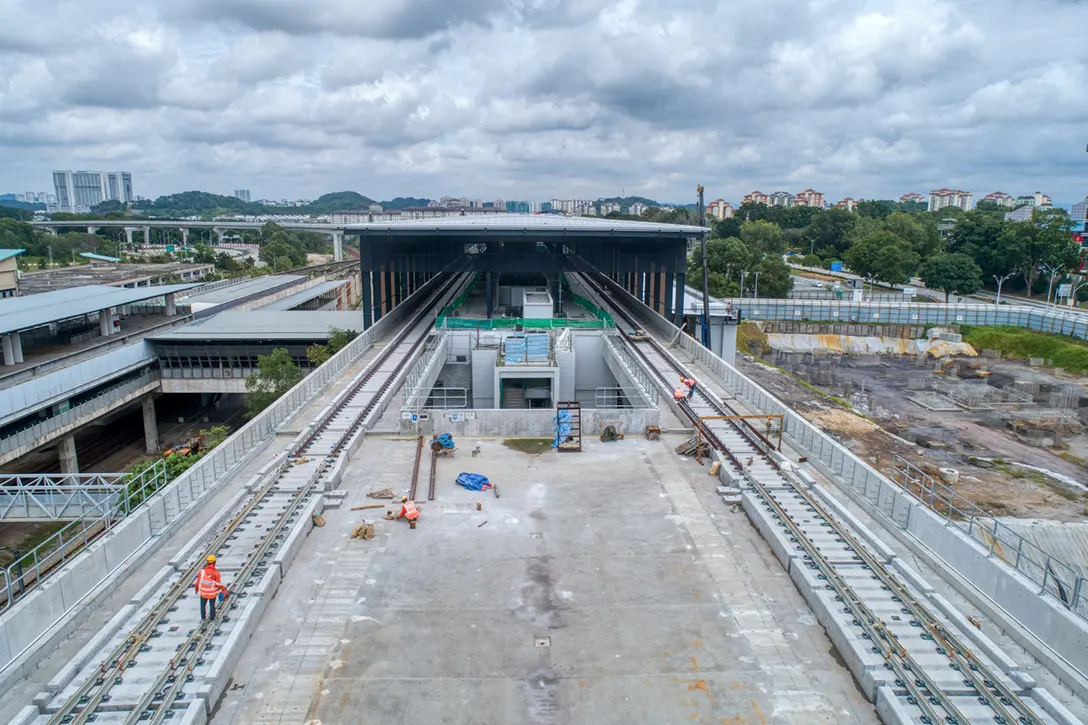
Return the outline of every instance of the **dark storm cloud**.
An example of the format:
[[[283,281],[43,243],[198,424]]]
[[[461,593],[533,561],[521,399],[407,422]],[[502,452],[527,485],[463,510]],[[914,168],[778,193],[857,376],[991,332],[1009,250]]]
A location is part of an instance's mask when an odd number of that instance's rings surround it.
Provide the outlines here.
[[[887,196],[955,184],[978,192],[1042,190],[1066,201],[1085,193],[1088,50],[1080,37],[1086,4],[1072,0],[1039,0],[1029,6],[1010,0],[762,0],[758,3],[693,0],[152,0],[56,1],[44,13],[40,1],[0,0],[0,190],[48,187],[50,169],[106,164],[133,169],[141,195],[196,187],[220,192],[246,186],[261,196],[310,196],[335,188],[354,188],[371,196],[466,194],[509,198],[636,193],[668,199],[688,198],[696,182],[734,202],[749,190],[818,188],[832,198]]]

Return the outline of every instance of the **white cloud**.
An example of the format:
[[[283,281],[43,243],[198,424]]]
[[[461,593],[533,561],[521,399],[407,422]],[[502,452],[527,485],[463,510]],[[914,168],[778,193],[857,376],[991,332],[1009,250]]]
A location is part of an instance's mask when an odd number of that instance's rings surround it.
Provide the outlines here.
[[[722,0],[347,0],[189,0],[185,3],[55,0],[47,13],[27,0],[0,0],[0,191],[48,187],[52,168],[123,166],[136,172],[137,192],[148,196],[193,188],[224,192],[243,185],[259,196],[310,196],[347,187],[375,197],[461,193],[508,198],[641,193],[669,200],[689,199],[696,184],[733,201],[752,188],[817,188],[830,197],[886,197],[953,184],[978,190],[1039,188],[1064,201],[1084,195],[1088,54],[1080,37],[1084,5],[1060,0],[1039,0],[1029,8],[1012,0],[768,0],[743,6]]]

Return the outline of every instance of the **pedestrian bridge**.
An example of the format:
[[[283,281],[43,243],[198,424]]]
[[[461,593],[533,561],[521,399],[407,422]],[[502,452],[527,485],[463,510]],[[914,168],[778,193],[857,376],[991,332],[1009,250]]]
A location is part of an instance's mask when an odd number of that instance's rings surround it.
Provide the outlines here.
[[[0,522],[46,522],[81,519],[91,515],[99,516],[127,510],[128,500],[127,473],[109,473],[105,474],[56,474],[0,475]]]

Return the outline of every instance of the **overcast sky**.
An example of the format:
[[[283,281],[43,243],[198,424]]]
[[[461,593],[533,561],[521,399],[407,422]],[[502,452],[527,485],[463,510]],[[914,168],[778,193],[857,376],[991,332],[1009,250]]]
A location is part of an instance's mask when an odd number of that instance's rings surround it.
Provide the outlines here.
[[[834,201],[844,196],[888,198],[945,186],[976,192],[1049,193],[1060,203],[1072,203],[1088,193],[1088,0],[758,0],[190,0],[0,0],[0,192],[51,190],[52,168],[132,170],[136,194],[150,196],[191,189],[228,193],[248,187],[255,198],[308,197],[348,188],[373,197],[463,195],[509,199],[638,194],[671,201],[692,200],[696,184],[737,204],[744,192],[816,188]]]

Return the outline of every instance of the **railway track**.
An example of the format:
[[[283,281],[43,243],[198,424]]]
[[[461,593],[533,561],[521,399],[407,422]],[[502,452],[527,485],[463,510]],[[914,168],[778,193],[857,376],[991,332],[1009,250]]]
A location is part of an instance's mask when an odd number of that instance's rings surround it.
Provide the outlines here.
[[[153,606],[130,628],[114,640],[107,653],[83,669],[45,705],[35,723],[159,723],[189,710],[239,619],[259,615],[268,600],[262,596],[271,578],[278,585],[281,553],[297,520],[316,498],[321,480],[331,470],[344,447],[378,410],[379,402],[391,392],[397,378],[433,329],[433,308],[444,306],[465,277],[453,273],[419,308],[415,315],[364,369],[310,431],[255,488],[237,512],[197,553]],[[231,592],[219,617],[212,622],[191,624],[197,608],[192,584],[207,555],[213,553],[219,556],[224,583]]]
[[[845,618],[852,635],[867,644],[871,658],[862,677],[853,672],[874,703],[879,688],[897,704],[892,722],[1006,725],[1036,725],[1065,722],[1025,701],[1025,687],[973,649],[963,636],[933,612],[912,589],[890,571],[881,558],[862,541],[857,533],[837,518],[773,452],[773,447],[755,427],[743,420],[702,420],[709,416],[738,416],[739,410],[698,387],[691,399],[679,402],[679,410],[714,448],[723,454],[776,525],[785,530],[787,541],[798,550],[807,572]],[[626,341],[670,395],[682,375],[694,376],[656,339]],[[584,273],[579,278],[611,307],[618,327],[628,333],[640,328],[633,313]]]

